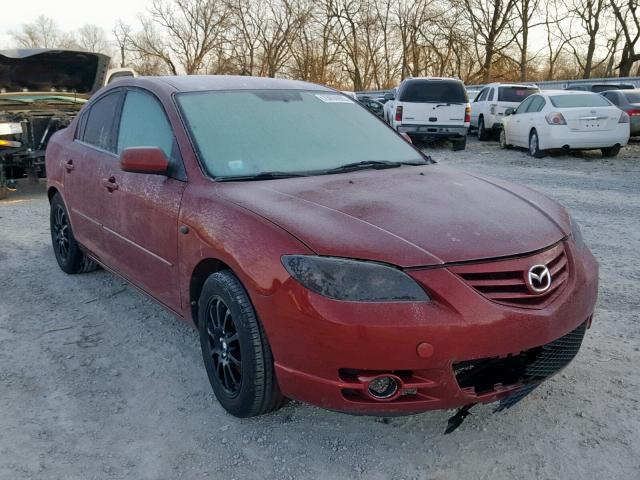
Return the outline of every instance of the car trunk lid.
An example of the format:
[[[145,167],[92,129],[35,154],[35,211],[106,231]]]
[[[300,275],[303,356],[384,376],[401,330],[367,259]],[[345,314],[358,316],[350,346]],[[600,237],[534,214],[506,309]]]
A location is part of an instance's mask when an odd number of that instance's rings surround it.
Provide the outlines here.
[[[616,127],[620,117],[620,110],[614,107],[588,107],[584,108],[563,109],[562,113],[569,127],[573,131],[585,132],[594,131],[607,131],[612,130]]]

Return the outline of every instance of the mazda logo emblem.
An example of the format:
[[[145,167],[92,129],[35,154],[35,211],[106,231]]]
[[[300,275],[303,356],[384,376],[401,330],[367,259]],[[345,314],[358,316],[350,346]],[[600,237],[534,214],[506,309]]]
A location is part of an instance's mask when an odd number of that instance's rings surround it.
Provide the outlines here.
[[[546,292],[551,286],[552,279],[550,269],[545,265],[535,265],[530,268],[526,277],[526,284],[531,293],[540,294]]]

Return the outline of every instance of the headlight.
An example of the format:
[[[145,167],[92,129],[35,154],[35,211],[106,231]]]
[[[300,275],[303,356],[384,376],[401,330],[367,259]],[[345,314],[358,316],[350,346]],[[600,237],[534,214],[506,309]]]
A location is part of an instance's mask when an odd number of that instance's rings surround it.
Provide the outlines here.
[[[422,301],[430,301],[429,296],[413,279],[403,272],[395,268],[380,263],[325,257],[292,255],[282,256],[282,263],[291,276],[311,291],[336,300],[371,302]]]
[[[578,248],[582,248],[586,247],[586,245],[583,238],[582,233],[579,226],[573,217],[569,214],[571,229],[571,236],[575,243]]]

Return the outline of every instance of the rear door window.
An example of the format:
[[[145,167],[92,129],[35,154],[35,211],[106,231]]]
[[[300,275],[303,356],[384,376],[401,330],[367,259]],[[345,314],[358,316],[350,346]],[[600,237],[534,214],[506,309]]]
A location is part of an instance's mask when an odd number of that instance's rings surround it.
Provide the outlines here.
[[[116,119],[121,100],[121,90],[116,90],[98,99],[91,107],[87,115],[86,123],[84,126],[83,136],[82,140],[86,143],[110,152],[115,152],[114,120]]]
[[[531,101],[527,109],[527,113],[532,113],[539,112],[544,108],[545,102],[545,100],[540,96],[536,95],[534,96],[533,96]]]
[[[490,91],[488,99],[488,101],[493,101],[495,97],[495,88],[491,88]]]
[[[514,113],[517,114],[521,114],[527,111],[527,110],[533,99],[530,97],[526,99],[517,107],[517,108]]]
[[[466,92],[461,82],[442,80],[413,80],[406,83],[402,90],[400,101],[414,103],[467,103],[467,98]]]
[[[520,102],[532,94],[538,93],[539,89],[532,87],[519,87],[503,86],[499,88],[498,97],[498,101],[509,102]]]

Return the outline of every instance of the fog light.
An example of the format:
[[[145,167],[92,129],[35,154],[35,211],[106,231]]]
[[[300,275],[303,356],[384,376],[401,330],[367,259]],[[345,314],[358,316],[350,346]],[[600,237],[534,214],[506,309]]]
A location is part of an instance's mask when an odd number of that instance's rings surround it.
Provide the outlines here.
[[[369,382],[368,386],[368,390],[371,395],[375,398],[380,399],[387,399],[393,397],[397,393],[398,389],[398,384],[394,378],[389,376],[381,376],[375,378]]]

